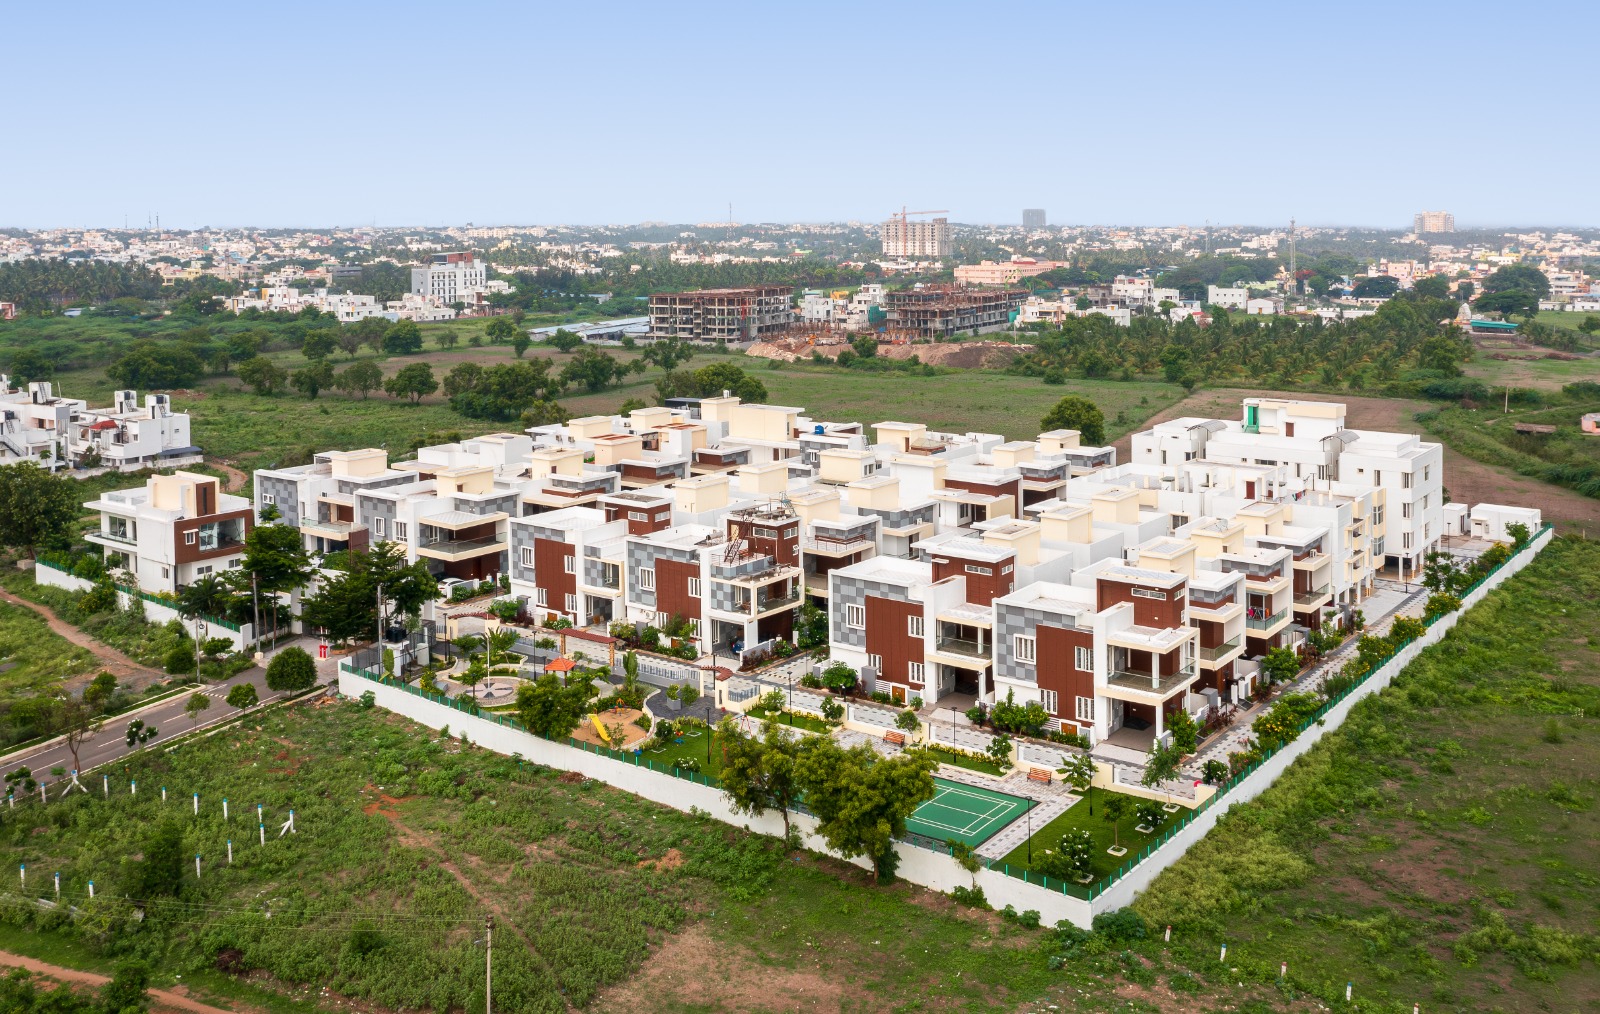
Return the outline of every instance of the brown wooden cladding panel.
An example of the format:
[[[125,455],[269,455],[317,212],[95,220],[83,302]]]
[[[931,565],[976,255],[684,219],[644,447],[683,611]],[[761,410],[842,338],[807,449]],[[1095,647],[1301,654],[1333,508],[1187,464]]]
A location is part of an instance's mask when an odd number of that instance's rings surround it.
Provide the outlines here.
[[[979,605],[991,605],[995,598],[1010,594],[1014,589],[1015,574],[1014,557],[1000,562],[987,562],[967,561],[952,557],[946,557],[935,555],[933,566],[933,578],[936,582],[952,576],[966,577],[966,601]],[[969,573],[966,569],[969,565],[989,570],[988,574]]]
[[[1069,722],[1075,722],[1076,710],[1075,698],[1080,696],[1091,698],[1095,697],[1093,673],[1080,671],[1075,668],[1076,647],[1093,648],[1093,633],[1040,624],[1036,629],[1037,680],[1041,689],[1055,691],[1057,695],[1057,716]]]
[[[656,580],[656,608],[658,612],[666,612],[669,617],[680,615],[692,619],[698,619],[702,616],[701,599],[689,596],[689,579],[700,577],[700,567],[696,564],[666,559],[657,559],[655,564]]]
[[[868,595],[865,599],[866,651],[882,657],[882,679],[909,687],[909,663],[924,661],[924,639],[912,637],[908,632],[909,616],[922,614],[922,603],[906,602]]]
[[[565,572],[565,560],[575,552],[575,547],[560,541],[543,538],[534,538],[534,551],[535,585],[546,590],[546,609],[565,611],[565,595],[577,592],[577,574]]]
[[[254,528],[253,511],[249,508],[242,510],[174,522],[174,561],[179,564],[199,562],[239,554],[243,549],[243,545],[232,545],[209,551],[200,551],[197,536],[195,545],[186,544],[187,532],[196,532],[205,524],[243,518],[243,531],[246,538]]]
[[[1148,589],[1162,594],[1165,599],[1155,599],[1135,596],[1132,591],[1138,586],[1117,581],[1101,579],[1097,583],[1097,609],[1102,610],[1121,602],[1131,602],[1134,607],[1134,621],[1138,624],[1159,629],[1175,628],[1183,625],[1183,615],[1186,593],[1182,587],[1167,589]]]

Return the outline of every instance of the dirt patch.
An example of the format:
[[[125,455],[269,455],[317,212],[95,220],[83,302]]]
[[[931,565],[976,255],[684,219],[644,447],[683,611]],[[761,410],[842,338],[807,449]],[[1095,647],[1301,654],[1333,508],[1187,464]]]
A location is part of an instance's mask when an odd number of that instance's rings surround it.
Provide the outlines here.
[[[963,342],[942,342],[922,344],[878,344],[876,355],[882,359],[908,360],[914,357],[924,364],[965,369],[1004,369],[1021,353],[1030,350],[1031,346],[991,340],[976,340]],[[746,353],[751,356],[788,362],[809,361],[814,353],[831,360],[852,346],[843,336],[822,332],[814,343],[807,335],[756,343]]]
[[[637,865],[642,868],[653,868],[659,871],[668,871],[677,869],[683,865],[684,857],[680,850],[676,848],[670,848],[661,858],[653,860],[642,860]]]
[[[588,780],[584,775],[578,772],[566,771],[558,776],[558,781],[565,784],[582,785]]]
[[[593,1010],[625,1012],[681,1006],[694,1008],[746,1011],[840,1011],[845,998],[841,982],[820,966],[814,970],[785,969],[758,963],[744,949],[715,941],[704,926],[697,923],[666,939],[629,981],[604,991],[595,998]]]
[[[1445,445],[1443,457],[1445,486],[1452,501],[1467,503],[1538,504],[1546,521],[1553,522],[1562,533],[1600,529],[1600,501],[1469,458]],[[1423,401],[1298,392],[1280,392],[1226,388],[1201,390],[1153,416],[1141,427],[1146,429],[1158,422],[1186,416],[1228,419],[1240,418],[1242,398],[1251,397],[1278,397],[1318,402],[1341,402],[1347,406],[1346,424],[1352,428],[1417,433],[1433,441],[1413,419],[1416,414],[1435,406]],[[1131,454],[1131,433],[1114,442],[1120,463],[1128,460]]]

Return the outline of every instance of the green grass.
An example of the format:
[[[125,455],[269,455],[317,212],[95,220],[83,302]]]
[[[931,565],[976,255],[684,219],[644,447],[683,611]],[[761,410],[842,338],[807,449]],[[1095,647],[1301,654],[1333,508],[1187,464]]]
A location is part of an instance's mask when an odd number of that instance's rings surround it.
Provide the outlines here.
[[[670,768],[675,760],[694,759],[700,766],[699,773],[716,777],[720,774],[722,763],[722,752],[719,741],[721,736],[714,730],[708,731],[703,726],[688,730],[683,734],[681,743],[668,743],[657,750],[645,750],[641,756],[657,767]],[[708,758],[708,735],[710,739],[710,749]],[[701,708],[702,718],[705,711]]]
[[[997,776],[1003,775],[1007,772],[994,761],[968,755],[940,749],[937,745],[931,745],[928,751],[941,762],[966,769]]]
[[[91,653],[50,630],[44,618],[24,607],[0,601],[0,667],[11,666],[0,673],[0,702],[56,693],[65,680],[88,671],[95,664]]]
[[[1345,725],[1325,738],[1256,801],[1234,807],[1223,822],[1141,895],[1135,906],[1156,925],[1170,924],[1203,955],[1227,940],[1230,957],[1255,974],[1288,957],[1296,985],[1335,1000],[1331,986],[1354,979],[1358,995],[1399,1008],[1418,1000],[1437,1009],[1570,1009],[1600,991],[1594,953],[1594,912],[1600,907],[1599,810],[1600,779],[1600,543],[1558,539],[1529,567],[1470,611],[1442,643],[1426,651],[1383,692],[1356,705]]]
[[[1062,385],[1044,385],[1040,379],[989,371],[957,371],[930,377],[893,373],[872,373],[806,365],[788,365],[781,369],[761,368],[757,359],[739,362],[767,386],[772,403],[806,407],[813,418],[870,424],[889,420],[919,422],[941,431],[999,433],[1011,439],[1033,439],[1040,431],[1039,421],[1063,396],[1078,395],[1093,401],[1105,414],[1108,441],[1139,428],[1150,416],[1183,398],[1182,387],[1158,382],[1071,379]]]
[[[1094,815],[1089,814],[1090,802],[1085,799],[1071,806],[1067,811],[1034,832],[1031,839],[1008,854],[1003,861],[1014,869],[1034,869],[1034,862],[1042,860],[1044,849],[1056,850],[1062,836],[1071,831],[1088,830],[1094,838],[1092,873],[1097,879],[1108,875],[1134,858],[1157,835],[1146,835],[1135,830],[1138,821],[1132,814],[1132,807],[1144,800],[1097,788],[1093,793]],[[1129,813],[1114,830],[1103,809],[1104,802],[1115,794],[1129,800]],[[1106,852],[1115,842],[1128,849],[1128,854],[1119,858]]]
[[[59,619],[78,627],[98,640],[128,655],[145,666],[161,668],[168,650],[184,641],[177,621],[161,624],[147,622],[142,616],[119,610],[83,615],[76,606],[83,593],[36,583],[32,572],[18,571],[8,566],[0,569],[0,585],[14,595],[51,608]]]
[[[808,730],[812,732],[827,734],[834,727],[822,719],[800,712],[777,711],[769,713],[765,708],[758,706],[746,712],[753,719],[764,720],[770,713],[779,724]]]

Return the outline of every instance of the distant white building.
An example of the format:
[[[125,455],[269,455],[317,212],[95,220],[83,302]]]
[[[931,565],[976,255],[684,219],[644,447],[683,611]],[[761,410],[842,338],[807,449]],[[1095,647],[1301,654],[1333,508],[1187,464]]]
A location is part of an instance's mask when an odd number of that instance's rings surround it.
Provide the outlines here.
[[[473,291],[487,288],[487,266],[477,260],[472,252],[435,253],[428,264],[412,268],[411,293],[425,297],[437,304],[447,306],[457,302],[468,302]]]
[[[1244,309],[1249,299],[1248,288],[1226,288],[1208,284],[1206,302],[1210,305],[1220,306],[1232,309]]]
[[[56,396],[50,382],[33,382],[24,389],[12,389],[7,377],[0,373],[0,462],[30,459],[51,470],[63,465],[104,467],[127,471],[151,466],[187,463],[199,459],[200,449],[192,445],[189,414],[172,411],[169,394],[148,394],[141,409],[136,390],[114,391],[112,406],[92,409],[84,400]]]

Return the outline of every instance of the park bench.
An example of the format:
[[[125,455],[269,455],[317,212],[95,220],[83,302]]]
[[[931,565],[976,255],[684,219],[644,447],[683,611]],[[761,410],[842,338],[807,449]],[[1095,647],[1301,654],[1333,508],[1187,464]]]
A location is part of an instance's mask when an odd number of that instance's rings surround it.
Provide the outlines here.
[[[1030,782],[1050,783],[1052,780],[1052,775],[1049,770],[1035,767],[1030,769],[1027,778]]]
[[[885,742],[893,745],[904,747],[906,743],[906,737],[904,733],[899,731],[889,731],[884,734],[883,739]]]

